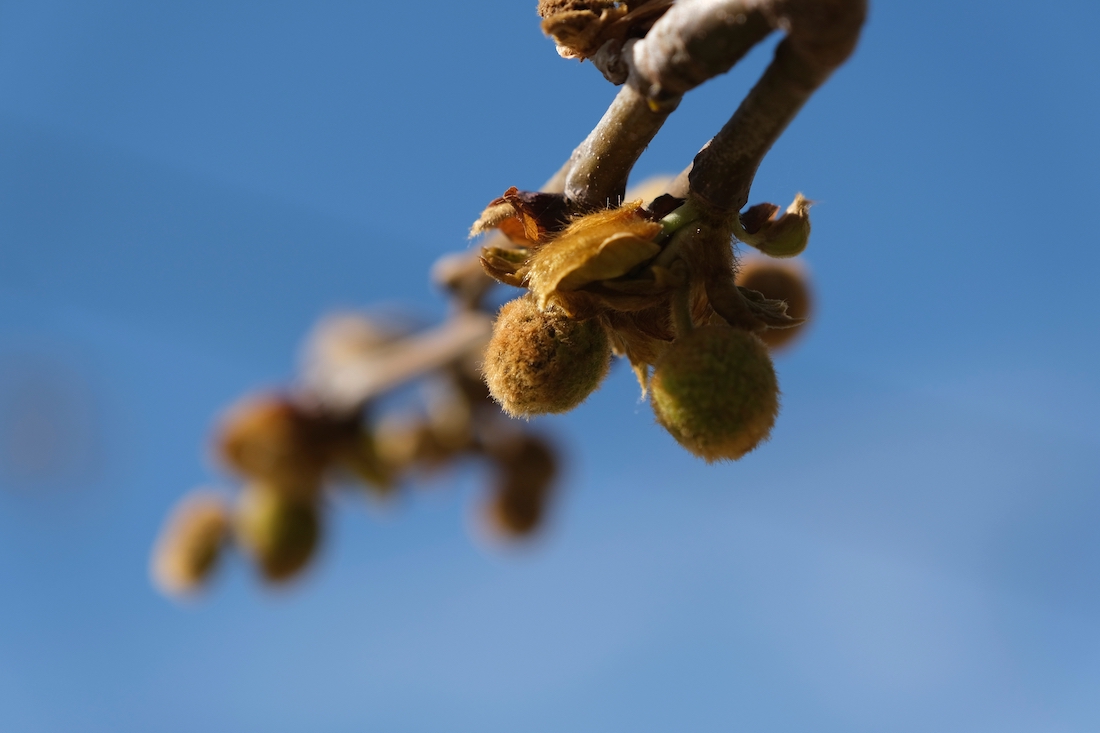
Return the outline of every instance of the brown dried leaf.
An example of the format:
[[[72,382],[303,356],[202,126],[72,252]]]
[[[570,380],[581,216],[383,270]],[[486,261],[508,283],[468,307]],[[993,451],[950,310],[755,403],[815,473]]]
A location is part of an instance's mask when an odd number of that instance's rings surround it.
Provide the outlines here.
[[[649,240],[640,238],[628,232],[621,232],[610,236],[599,245],[596,251],[575,266],[567,268],[553,287],[563,290],[575,290],[593,282],[621,277],[638,265],[654,257],[661,250],[660,246]]]
[[[621,276],[637,265],[656,255],[661,248],[652,241],[662,230],[660,224],[645,219],[640,213],[640,202],[633,202],[616,209],[596,212],[576,219],[556,238],[548,242],[535,252],[529,262],[528,285],[543,308],[558,291],[575,290],[589,283]]]
[[[569,204],[563,194],[521,191],[513,185],[500,197],[491,202],[471,228],[470,236],[476,236],[492,228],[497,228],[512,240],[521,243],[535,243],[564,227],[569,219]]]

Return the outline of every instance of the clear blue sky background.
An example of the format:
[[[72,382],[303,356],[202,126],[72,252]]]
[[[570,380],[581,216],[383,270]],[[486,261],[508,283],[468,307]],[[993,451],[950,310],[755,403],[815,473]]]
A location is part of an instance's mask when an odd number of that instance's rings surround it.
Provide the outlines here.
[[[0,443],[0,730],[21,732],[234,731],[838,731],[1100,731],[1100,310],[1096,298],[1100,140],[1100,5],[1086,0],[875,2],[858,52],[811,101],[764,163],[751,199],[785,203],[799,190],[818,202],[808,260],[819,296],[819,315],[803,345],[778,361],[785,406],[771,443],[735,465],[703,466],[654,424],[622,364],[603,389],[572,415],[540,422],[568,447],[571,468],[552,531],[529,552],[500,555],[471,542],[466,530],[482,476],[470,471],[383,511],[347,497],[337,500],[321,563],[286,592],[267,591],[235,557],[203,603],[181,608],[158,596],[147,579],[147,555],[166,510],[194,484],[230,485],[205,460],[206,433],[219,409],[249,389],[290,379],[298,342],[316,319],[333,308],[403,301],[428,320],[445,310],[425,274],[437,255],[466,247],[465,230],[484,204],[509,186],[538,187],[598,119],[615,92],[592,67],[560,60],[538,30],[533,0],[472,3],[172,3],[0,2]],[[639,165],[639,174],[679,171],[729,114],[770,55],[770,42],[734,71],[688,97]],[[18,447],[36,430],[59,436],[44,473]]]

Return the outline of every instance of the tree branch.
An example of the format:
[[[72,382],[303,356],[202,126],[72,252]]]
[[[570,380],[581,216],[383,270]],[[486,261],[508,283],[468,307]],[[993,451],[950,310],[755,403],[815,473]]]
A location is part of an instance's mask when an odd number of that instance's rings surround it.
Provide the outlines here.
[[[598,124],[571,156],[564,191],[568,199],[587,209],[602,208],[619,204],[625,192],[628,176],[635,163],[679,102],[679,96],[652,107],[647,98],[630,86],[624,86]]]
[[[755,27],[761,18],[772,28],[784,30],[788,35],[777,47],[773,61],[730,120],[669,189],[671,194],[683,196],[689,189],[700,201],[721,213],[737,212],[746,204],[755,173],[764,156],[809,97],[853,51],[866,15],[866,0],[682,0],[656,24],[648,36],[634,47],[634,69],[641,84],[648,82],[650,92],[678,91],[687,80],[718,70],[726,64],[718,40],[711,40],[715,30],[730,25],[730,19],[744,18],[742,27]]]

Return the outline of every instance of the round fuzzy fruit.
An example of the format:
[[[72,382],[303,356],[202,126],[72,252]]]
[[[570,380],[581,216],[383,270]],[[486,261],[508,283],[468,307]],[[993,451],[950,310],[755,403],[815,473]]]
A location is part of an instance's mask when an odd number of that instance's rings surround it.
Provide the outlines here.
[[[252,485],[245,488],[238,506],[236,528],[240,542],[256,560],[264,577],[272,581],[287,580],[302,570],[312,557],[320,536],[319,508],[316,501],[290,496],[266,486]]]
[[[656,365],[651,383],[651,403],[658,422],[682,445],[694,454],[708,461],[739,459],[768,437],[778,411],[778,384],[767,348],[754,334],[725,326],[703,326],[676,340]]]
[[[812,309],[812,299],[805,274],[796,266],[771,262],[759,258],[744,262],[737,276],[737,285],[759,292],[767,298],[782,300],[787,303],[787,314],[793,318],[808,319]],[[791,328],[769,329],[762,332],[758,335],[770,349],[776,350],[789,346],[805,329],[808,324],[804,323]]]
[[[499,314],[484,358],[483,371],[490,393],[506,413],[514,417],[530,417],[538,414],[567,412],[581,403],[599,384],[608,372],[611,355],[609,338],[603,326],[597,320],[575,321],[555,306],[541,312],[530,296],[524,296],[505,304]]]

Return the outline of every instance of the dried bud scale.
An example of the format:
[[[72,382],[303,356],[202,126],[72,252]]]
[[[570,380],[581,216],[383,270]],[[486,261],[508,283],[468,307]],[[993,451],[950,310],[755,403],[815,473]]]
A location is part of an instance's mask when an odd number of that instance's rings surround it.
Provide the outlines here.
[[[493,335],[485,354],[483,369],[490,393],[506,413],[514,417],[529,417],[540,414],[565,412],[576,407],[596,388],[609,371],[611,352],[610,341],[602,324],[598,320],[578,321],[571,319],[557,308],[541,311],[529,295],[509,302],[502,308],[494,327]]]

